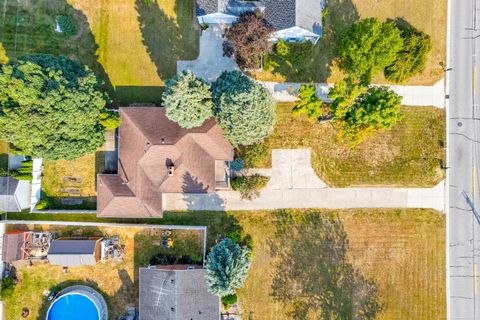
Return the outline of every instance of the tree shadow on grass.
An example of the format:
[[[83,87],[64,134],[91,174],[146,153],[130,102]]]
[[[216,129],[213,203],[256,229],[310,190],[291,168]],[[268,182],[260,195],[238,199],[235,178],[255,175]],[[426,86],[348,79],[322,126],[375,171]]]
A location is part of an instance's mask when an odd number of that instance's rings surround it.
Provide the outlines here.
[[[286,313],[294,319],[306,319],[312,317],[318,319],[374,319],[381,311],[383,307],[379,301],[378,288],[375,282],[364,278],[360,272],[347,259],[348,243],[347,236],[340,221],[336,218],[326,216],[317,211],[311,210],[300,216],[294,215],[287,211],[280,211],[276,213],[277,219],[275,237],[270,243],[271,255],[276,258],[272,288],[273,299],[282,303],[285,307]]]
[[[274,55],[272,59],[275,65],[271,73],[277,73],[284,77],[286,81],[305,82],[326,82],[332,73],[332,68],[336,54],[337,46],[343,32],[352,24],[359,20],[359,15],[355,6],[351,0],[330,0],[327,2],[328,12],[323,21],[323,34],[318,43],[309,50],[300,44],[293,46],[295,53],[284,58]],[[307,50],[312,52],[304,52]]]
[[[159,7],[157,0],[150,4],[143,0],[136,0],[136,8],[139,14],[138,20],[143,38],[143,40],[151,59],[156,65],[158,75],[163,80],[173,77],[176,73],[176,68],[177,60],[187,60],[194,59],[198,54],[198,31],[194,29],[193,20],[193,15],[192,0],[176,0],[174,10],[176,19],[170,17]]]
[[[4,14],[0,16],[0,42],[3,46],[10,61],[15,61],[22,56],[35,53],[45,53],[57,55],[63,55],[87,65],[104,83],[104,89],[113,97],[114,91],[108,76],[103,67],[98,61],[97,51],[99,47],[91,30],[86,15],[81,11],[76,9],[64,0],[28,0],[24,1],[5,1]],[[69,16],[75,27],[76,33],[70,36],[55,31],[56,19],[58,15]]]

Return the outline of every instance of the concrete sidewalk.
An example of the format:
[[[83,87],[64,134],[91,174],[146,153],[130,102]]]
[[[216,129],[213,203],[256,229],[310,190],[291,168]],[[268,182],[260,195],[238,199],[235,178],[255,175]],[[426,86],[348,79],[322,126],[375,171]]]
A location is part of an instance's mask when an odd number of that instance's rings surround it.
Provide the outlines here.
[[[440,211],[444,209],[444,181],[433,188],[330,188],[321,180],[317,177],[310,163],[310,149],[279,149],[272,152],[272,165],[270,181],[265,188],[261,191],[260,196],[252,201],[241,199],[239,193],[234,191],[222,191],[212,194],[163,194],[164,210],[204,210],[211,211],[234,210],[260,210],[290,208],[427,208],[436,209]]]
[[[439,108],[444,108],[445,94],[444,81],[443,79],[431,86],[412,86],[390,85],[389,87],[403,98],[402,103],[403,105],[416,106],[433,106]],[[285,83],[258,81],[267,88],[274,98],[275,100],[283,102],[291,102],[297,100],[296,96],[299,88],[302,83],[285,82]],[[317,94],[321,99],[327,102],[331,101],[328,97],[328,92],[333,85],[324,83],[315,83]]]

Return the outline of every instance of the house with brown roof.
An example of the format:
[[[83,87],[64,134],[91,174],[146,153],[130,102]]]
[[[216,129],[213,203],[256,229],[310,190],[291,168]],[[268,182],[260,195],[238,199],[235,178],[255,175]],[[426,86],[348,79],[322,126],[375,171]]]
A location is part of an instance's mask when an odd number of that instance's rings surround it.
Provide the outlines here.
[[[160,107],[126,107],[119,110],[122,123],[119,129],[119,149],[118,174],[99,174],[97,181],[97,215],[101,217],[130,217],[134,218],[145,217],[157,218],[162,217],[162,193],[212,193],[219,189],[229,188],[229,161],[233,160],[233,149],[229,142],[225,140],[221,129],[213,119],[206,120],[200,127],[189,129],[182,128],[176,123],[168,119],[165,114],[165,109]]]

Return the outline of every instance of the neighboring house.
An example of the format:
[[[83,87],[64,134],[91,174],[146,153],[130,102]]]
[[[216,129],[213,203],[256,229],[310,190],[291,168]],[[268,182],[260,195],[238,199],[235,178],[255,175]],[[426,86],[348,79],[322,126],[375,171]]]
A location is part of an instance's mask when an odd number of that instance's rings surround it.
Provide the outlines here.
[[[174,122],[169,120],[165,115],[165,109],[160,107],[132,107],[128,108],[120,108],[121,125],[119,129],[119,153],[118,174],[104,174],[98,175],[97,184],[97,215],[101,217],[155,217],[159,218],[163,217],[162,193],[210,193],[220,189],[229,188],[229,163],[233,158],[233,149],[229,142],[224,139],[221,129],[212,118],[204,122],[201,127],[190,129],[184,129]]]
[[[0,212],[19,212],[25,209],[30,208],[30,198],[31,190],[29,181],[20,181],[15,179],[11,177],[0,177]]]
[[[287,42],[302,42],[309,40],[316,44],[318,40],[322,35],[322,12],[325,6],[325,0],[264,0],[252,1],[230,0],[196,0],[196,12],[199,23],[216,24],[230,24],[235,22],[242,13],[250,11],[258,10],[263,13],[266,21],[277,30],[272,36],[272,41],[277,42],[280,38]]]
[[[209,293],[205,277],[206,269],[179,270],[152,268],[140,268],[139,287],[139,320],[218,320],[220,317],[220,302],[218,297]]]
[[[100,260],[101,254],[101,238],[85,240],[63,239],[60,238],[52,241],[49,248],[47,258],[50,264],[68,267],[87,265],[95,265]]]

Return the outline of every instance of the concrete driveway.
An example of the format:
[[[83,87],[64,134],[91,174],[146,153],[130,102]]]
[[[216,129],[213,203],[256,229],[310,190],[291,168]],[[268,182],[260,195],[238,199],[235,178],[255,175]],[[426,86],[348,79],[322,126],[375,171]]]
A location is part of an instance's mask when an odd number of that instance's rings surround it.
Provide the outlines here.
[[[190,71],[199,77],[209,82],[213,82],[219,77],[222,72],[226,70],[230,71],[239,69],[237,65],[233,59],[223,56],[223,41],[224,27],[220,25],[210,25],[210,27],[202,32],[200,38],[200,52],[198,57],[196,60],[186,61],[177,61],[177,72],[179,73],[183,71]]]
[[[311,166],[310,159],[310,150],[304,149],[289,150],[284,148],[272,152],[272,170],[261,169],[262,173],[270,176],[270,180],[266,187],[260,192],[260,196],[252,201],[241,199],[238,192],[228,190],[210,194],[163,194],[164,210],[204,210],[211,211],[234,210],[257,210],[291,208],[430,208],[442,210],[444,206],[444,181],[432,188],[330,188],[317,177]]]

